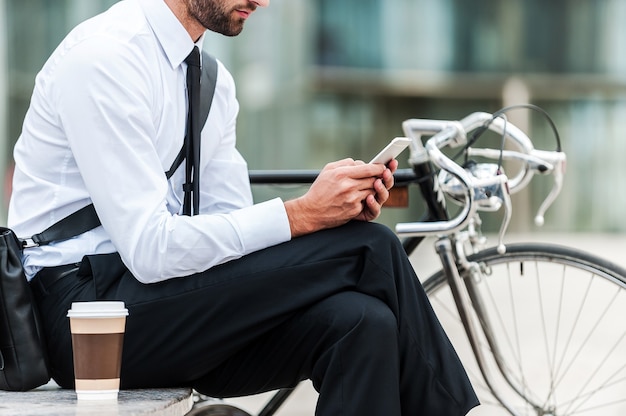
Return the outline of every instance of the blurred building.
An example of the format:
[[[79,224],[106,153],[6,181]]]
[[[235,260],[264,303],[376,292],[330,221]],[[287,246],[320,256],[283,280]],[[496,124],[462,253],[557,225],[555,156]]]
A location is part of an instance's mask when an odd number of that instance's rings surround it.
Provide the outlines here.
[[[530,102],[547,110],[557,123],[568,158],[568,172],[564,190],[546,218],[546,230],[624,232],[626,224],[621,213],[626,205],[626,166],[622,161],[626,143],[626,54],[622,53],[626,47],[626,3],[622,0],[288,0],[272,0],[269,9],[259,9],[238,38],[227,38],[209,33],[204,47],[227,64],[237,81],[241,110],[239,121],[239,147],[252,168],[320,168],[328,161],[346,157],[367,159],[392,137],[402,135],[401,122],[408,118],[458,119],[474,111],[495,111],[506,105]],[[6,71],[7,108],[3,111],[7,126],[3,158],[10,164],[10,150],[19,132],[37,70],[68,30],[81,20],[109,7],[115,0],[0,0],[6,20],[6,44],[0,45],[7,57],[0,74]],[[518,231],[534,230],[533,215],[552,185],[540,177],[530,191],[514,196],[517,208],[512,228]],[[516,110],[509,118],[523,128],[540,148],[555,149],[555,140],[545,120],[539,115]],[[300,188],[256,189],[256,197],[262,199],[278,191],[287,196],[302,192]],[[387,209],[381,221],[391,223],[408,218],[406,211]],[[412,198],[416,210],[421,210],[419,200]]]

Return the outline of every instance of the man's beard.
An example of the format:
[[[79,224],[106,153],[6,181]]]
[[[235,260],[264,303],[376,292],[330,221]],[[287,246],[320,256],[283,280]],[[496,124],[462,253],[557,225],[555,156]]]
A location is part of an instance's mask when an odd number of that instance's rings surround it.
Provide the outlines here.
[[[224,0],[187,0],[189,14],[209,30],[228,36],[235,36],[241,33],[246,19],[233,17],[234,8],[229,8]],[[246,9],[250,9],[249,5]]]

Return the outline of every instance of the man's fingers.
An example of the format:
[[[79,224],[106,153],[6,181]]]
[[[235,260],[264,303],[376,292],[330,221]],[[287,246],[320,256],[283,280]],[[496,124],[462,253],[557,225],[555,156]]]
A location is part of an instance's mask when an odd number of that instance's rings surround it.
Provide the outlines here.
[[[382,204],[378,202],[375,196],[370,193],[365,200],[367,208],[368,213],[366,213],[367,220],[371,221],[375,219],[380,215]]]

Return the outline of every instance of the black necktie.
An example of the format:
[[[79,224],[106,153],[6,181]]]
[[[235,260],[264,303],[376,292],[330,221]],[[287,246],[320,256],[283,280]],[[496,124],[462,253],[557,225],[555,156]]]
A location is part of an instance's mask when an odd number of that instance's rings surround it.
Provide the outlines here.
[[[185,60],[188,66],[187,71],[188,111],[187,126],[185,138],[186,178],[186,182],[183,187],[184,192],[183,215],[193,215],[198,213],[199,209],[199,173],[200,151],[200,133],[201,127],[199,123],[200,85],[200,76],[201,72],[200,63],[200,56],[198,47],[195,45],[192,51]]]

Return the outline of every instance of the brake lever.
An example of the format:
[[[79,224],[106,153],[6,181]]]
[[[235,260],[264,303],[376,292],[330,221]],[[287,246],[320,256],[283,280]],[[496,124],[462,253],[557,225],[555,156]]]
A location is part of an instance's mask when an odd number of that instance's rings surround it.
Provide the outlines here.
[[[502,204],[504,205],[504,217],[501,224],[498,236],[498,241],[497,252],[500,254],[504,254],[506,251],[506,247],[504,243],[504,236],[508,228],[512,215],[512,206],[507,176],[503,173],[499,173],[498,178],[501,178],[501,183],[502,191],[499,196],[502,200]]]
[[[541,205],[534,220],[537,226],[542,226],[545,222],[544,216],[548,209],[556,199],[560,192],[563,186],[563,181],[566,170],[566,156],[564,152],[553,152],[537,150],[533,150],[533,154],[547,161],[553,165],[554,185],[546,198]]]

